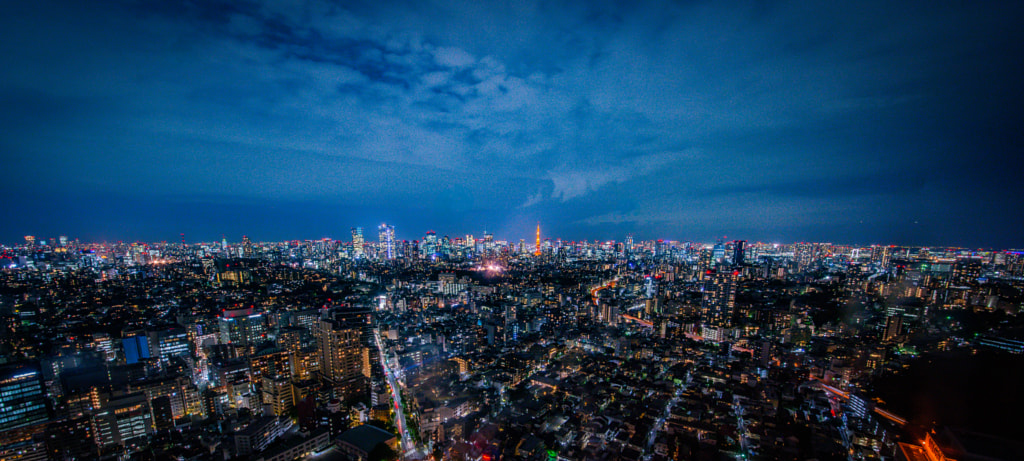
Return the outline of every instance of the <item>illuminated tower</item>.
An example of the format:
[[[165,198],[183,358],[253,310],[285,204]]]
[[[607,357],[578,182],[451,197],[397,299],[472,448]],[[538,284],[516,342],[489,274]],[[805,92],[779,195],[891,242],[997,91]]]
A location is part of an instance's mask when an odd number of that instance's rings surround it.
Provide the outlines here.
[[[438,249],[438,242],[436,232],[432,230],[429,230],[423,239],[421,251],[424,257],[428,259],[435,259]]]
[[[539,222],[538,223],[536,230],[535,252],[534,253],[535,256],[540,256],[541,254],[541,234]]]
[[[353,250],[353,258],[358,259],[362,258],[364,250],[364,246],[363,229],[360,227],[356,227],[351,229],[352,236]]]
[[[381,258],[390,260],[395,258],[394,226],[390,226],[386,224],[381,224],[378,229],[379,231],[379,245]]]
[[[720,239],[713,247],[712,253],[715,263],[720,263],[724,259],[725,253],[725,249],[724,245]]]
[[[36,238],[33,236],[29,235],[24,237],[26,242],[26,245],[31,247],[35,246]]]

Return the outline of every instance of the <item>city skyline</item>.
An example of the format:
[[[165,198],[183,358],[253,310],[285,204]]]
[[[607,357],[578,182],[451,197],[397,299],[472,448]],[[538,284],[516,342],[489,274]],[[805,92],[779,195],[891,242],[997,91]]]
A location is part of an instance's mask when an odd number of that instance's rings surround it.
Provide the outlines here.
[[[1018,247],[1024,222],[1024,194],[1011,192],[1022,166],[1020,63],[1024,42],[1020,2],[991,2],[980,6],[946,2],[911,5],[871,2],[848,6],[806,2],[717,4],[648,2],[631,6],[584,2],[388,2],[341,5],[325,1],[273,4],[205,1],[158,5],[126,1],[94,6],[57,1],[14,4],[1,21],[7,39],[0,42],[0,99],[4,106],[0,159],[9,173],[1,183],[0,241],[16,241],[26,232],[48,235],[71,231],[91,240],[173,240],[180,232],[205,238],[259,231],[268,239],[336,234],[350,222],[390,222],[400,229],[487,230],[503,235],[530,235],[533,222],[549,222],[549,233],[572,239],[609,239],[632,233],[644,239],[676,235],[706,241],[725,235],[765,241],[832,241]]]
[[[824,244],[859,248],[876,247],[924,248],[975,250],[984,251],[1017,251],[1018,247],[1010,247],[928,244],[909,244],[889,241],[871,242],[817,241],[807,239],[788,241],[772,240],[764,241],[724,236],[710,240],[688,239],[684,237],[666,238],[637,238],[632,234],[626,234],[617,238],[601,239],[568,239],[557,236],[537,234],[536,242],[525,237],[515,237],[496,235],[486,230],[478,234],[472,232],[440,233],[444,237],[448,237],[453,241],[457,240],[462,241],[467,237],[474,237],[474,242],[483,242],[488,235],[496,241],[511,245],[522,242],[535,249],[538,243],[561,241],[563,244],[586,243],[613,243],[642,245],[646,243],[662,242],[709,246],[717,244],[731,244],[741,241],[747,244],[789,246],[800,244]],[[0,241],[0,246],[16,247],[26,244],[29,239],[40,246],[61,247],[73,242],[83,245],[105,245],[138,243],[147,244],[175,244],[179,242],[189,245],[226,243],[236,245],[246,245],[250,240],[248,234],[230,238],[222,234],[220,238],[202,239],[187,239],[183,233],[178,240],[167,239],[159,240],[89,240],[73,237],[68,237],[67,233],[52,236],[25,235],[16,241]],[[280,243],[298,241],[310,242],[325,241],[355,244],[354,238],[335,238],[329,235],[313,238],[255,239],[256,243]],[[422,231],[416,236],[402,236],[395,231],[395,226],[382,223],[390,229],[392,247],[399,242],[421,242],[427,234],[439,234],[431,229]],[[373,239],[367,239],[360,234],[360,244],[368,246],[379,246],[383,249],[387,240],[380,240],[383,236]],[[352,227],[349,231],[362,230],[362,227]],[[66,239],[65,243],[59,243],[61,239]]]

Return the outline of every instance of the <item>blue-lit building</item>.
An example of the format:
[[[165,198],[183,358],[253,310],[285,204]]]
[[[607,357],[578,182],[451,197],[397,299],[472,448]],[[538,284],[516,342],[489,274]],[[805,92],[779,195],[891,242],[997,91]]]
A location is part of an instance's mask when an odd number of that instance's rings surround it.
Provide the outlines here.
[[[12,364],[0,366],[0,432],[20,427],[28,426],[45,422],[49,417],[46,405],[46,399],[42,374],[38,365],[30,363]]]
[[[127,364],[133,364],[137,363],[141,360],[150,358],[150,349],[147,335],[141,333],[130,335],[126,334],[122,339],[122,344]]]

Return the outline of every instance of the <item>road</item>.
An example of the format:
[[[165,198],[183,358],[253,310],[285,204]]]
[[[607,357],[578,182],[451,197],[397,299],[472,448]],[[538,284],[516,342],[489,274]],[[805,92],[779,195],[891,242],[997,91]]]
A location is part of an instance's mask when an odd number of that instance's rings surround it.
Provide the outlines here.
[[[597,293],[602,290],[615,287],[617,279],[613,279],[613,280],[597,287],[591,289],[591,295],[594,305],[599,305],[599,299]]]
[[[735,413],[737,417],[737,433],[739,437],[740,447],[740,459],[746,459],[747,455],[751,453],[749,441],[747,435],[747,429],[746,422],[743,417],[745,413],[742,403],[738,395],[734,395],[734,399]]]
[[[901,426],[906,425],[906,420],[898,416],[879,407],[875,407],[873,412]],[[824,390],[845,400],[850,400],[850,395],[846,392],[818,381]]]
[[[400,389],[387,360],[385,349],[381,340],[379,330],[375,328],[374,331],[375,340],[380,354],[380,362],[389,385],[396,416],[395,421],[401,438],[402,458],[405,459],[420,452],[418,448],[410,437],[406,421],[406,417],[401,399]]]
[[[686,384],[682,384],[676,388],[676,390],[673,396],[667,403],[663,413],[652,428],[649,434],[643,450],[643,460],[648,461],[653,457],[652,448],[656,439],[657,433],[664,428],[665,421],[671,416],[671,411],[678,401],[680,397],[686,388]]]

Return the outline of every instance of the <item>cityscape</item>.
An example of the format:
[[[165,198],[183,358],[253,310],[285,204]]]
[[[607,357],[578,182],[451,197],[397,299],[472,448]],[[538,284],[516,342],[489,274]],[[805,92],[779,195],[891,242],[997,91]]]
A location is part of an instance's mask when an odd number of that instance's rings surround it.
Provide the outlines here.
[[[0,461],[1024,461],[1024,192],[1024,1],[681,0],[32,0],[4,3],[0,28]]]
[[[1024,251],[818,243],[639,241],[568,241],[546,236],[538,223],[533,241],[509,240],[490,234],[439,237],[433,230],[414,240],[398,240],[395,227],[383,223],[374,230],[355,226],[346,240],[259,241],[91,243],[65,237],[26,237],[22,244],[0,246],[0,320],[1,459],[509,460],[830,459],[1019,459],[1021,445],[1004,423],[1021,405],[978,400],[961,413],[915,382],[904,379],[935,362],[984,362],[1021,373]],[[1018,379],[988,388],[1013,393]]]

